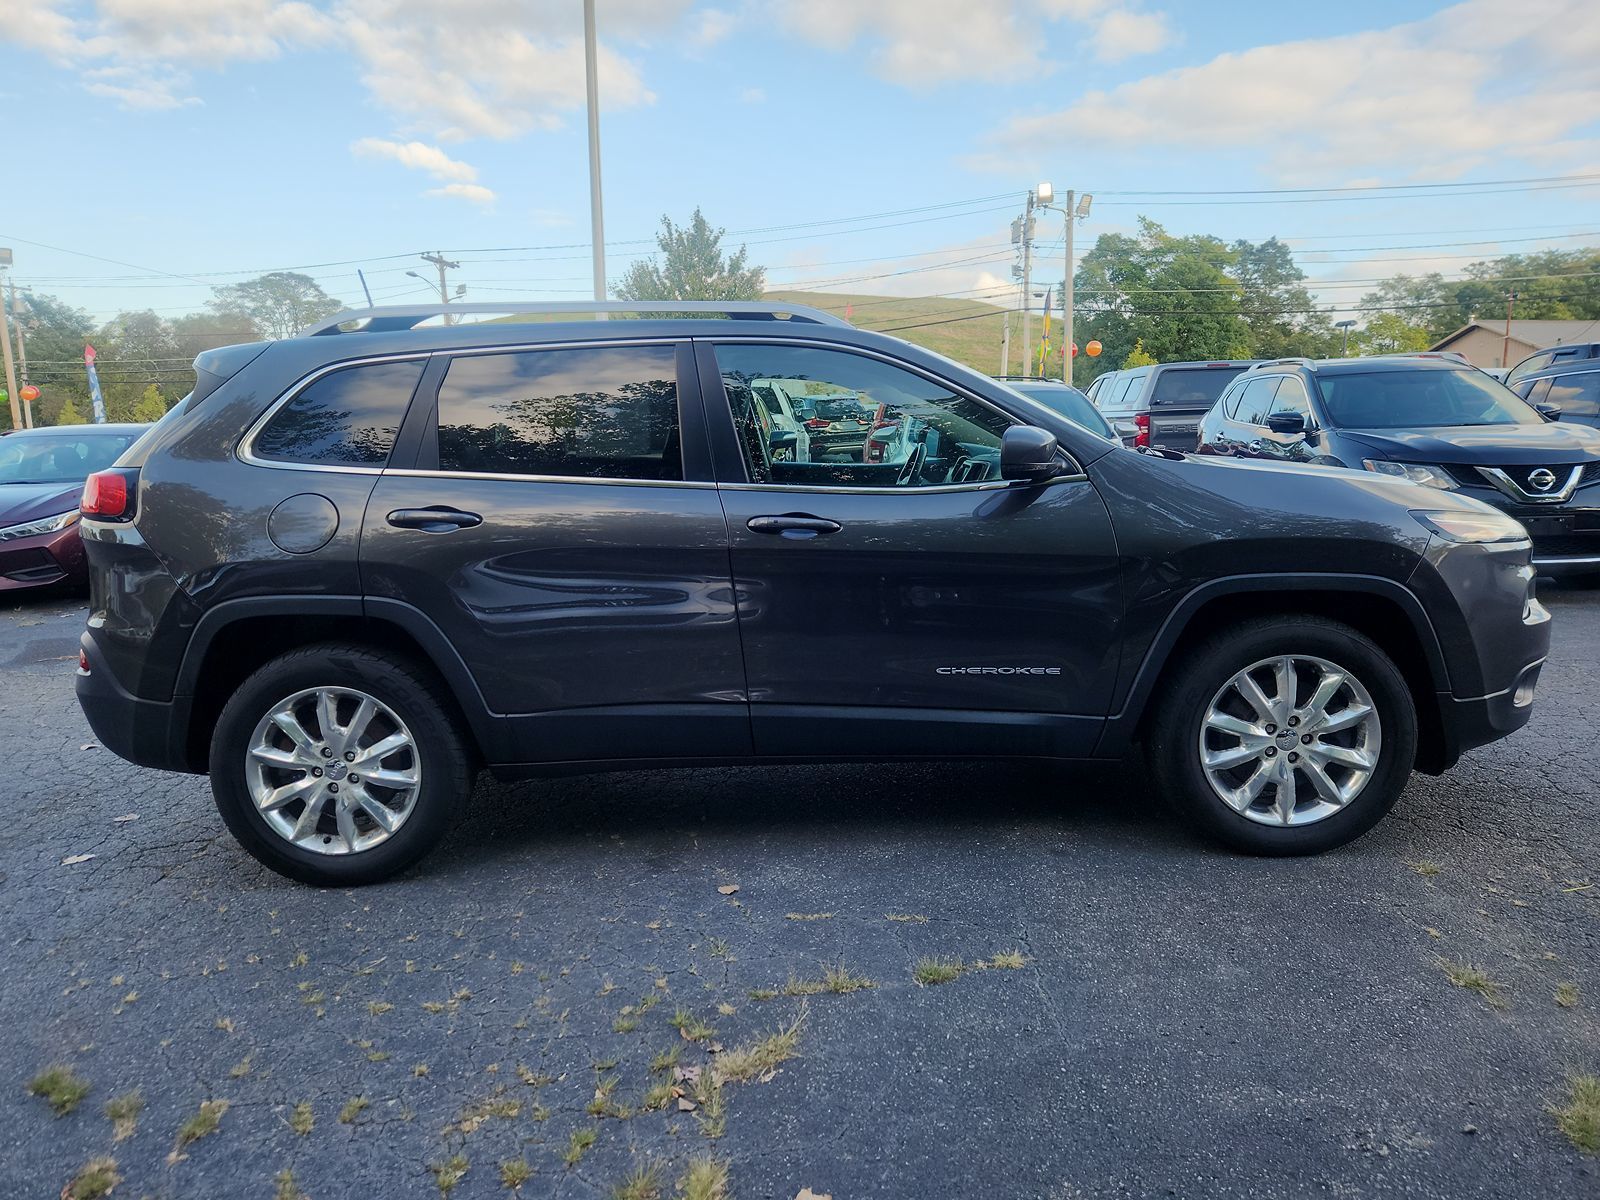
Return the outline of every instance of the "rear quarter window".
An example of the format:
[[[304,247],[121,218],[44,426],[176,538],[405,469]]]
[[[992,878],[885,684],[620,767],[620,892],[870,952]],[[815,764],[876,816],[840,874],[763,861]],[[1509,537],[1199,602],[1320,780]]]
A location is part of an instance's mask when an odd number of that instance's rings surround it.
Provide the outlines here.
[[[327,466],[382,467],[387,463],[403,418],[425,365],[425,359],[360,364],[336,370],[313,381],[282,406],[255,437],[252,451],[260,459]]]

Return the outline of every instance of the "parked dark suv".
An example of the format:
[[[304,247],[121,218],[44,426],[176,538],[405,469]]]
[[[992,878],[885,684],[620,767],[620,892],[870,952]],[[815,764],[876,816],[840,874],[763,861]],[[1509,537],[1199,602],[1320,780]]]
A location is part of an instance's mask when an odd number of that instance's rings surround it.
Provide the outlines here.
[[[1229,383],[1252,364],[1246,360],[1172,363],[1121,369],[1098,377],[1089,387],[1088,394],[1126,446],[1167,448],[1185,451],[1192,450],[1197,424]]]
[[[1585,574],[1600,572],[1600,431],[1550,420],[1485,373],[1445,358],[1396,356],[1316,361],[1297,359],[1262,364],[1236,380],[1201,423],[1197,445],[1201,453],[1355,468],[1406,479],[1430,489],[1472,496],[1509,512],[1532,536],[1535,566],[1552,573]]]
[[[1278,855],[1322,851],[1362,834],[1393,804],[1413,767],[1434,772],[1526,723],[1549,637],[1522,528],[1491,507],[1396,480],[1130,452],[949,359],[806,309],[658,304],[640,320],[422,325],[437,309],[344,313],[296,338],[202,353],[193,392],[113,469],[90,478],[82,511],[94,590],[76,689],[102,744],[141,765],[210,774],[219,811],[246,849],[278,872],[321,884],[356,884],[390,875],[433,847],[462,808],[478,766],[506,777],[633,766],[948,757],[1110,758],[1143,739],[1164,794],[1214,835],[1241,849]],[[750,381],[776,380],[864,398],[895,424],[878,452],[819,463],[776,457],[784,438]]]
[[[1562,422],[1600,428],[1600,343],[1580,343],[1556,347],[1536,353],[1515,366],[1507,375],[1505,383],[1521,397],[1540,409],[1558,417]]]

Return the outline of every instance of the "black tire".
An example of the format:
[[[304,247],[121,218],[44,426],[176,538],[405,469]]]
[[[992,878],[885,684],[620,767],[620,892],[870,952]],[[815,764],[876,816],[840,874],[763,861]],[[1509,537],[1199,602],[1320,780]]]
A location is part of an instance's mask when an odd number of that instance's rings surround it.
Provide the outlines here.
[[[442,841],[464,809],[473,784],[475,767],[455,718],[453,701],[438,678],[402,657],[358,645],[331,643],[305,647],[274,659],[249,676],[225,704],[212,737],[210,775],[214,801],[229,829],[248,853],[273,871],[297,881],[322,886],[357,886],[384,880],[411,865]],[[358,688],[389,707],[409,728],[422,769],[415,805],[398,829],[372,848],[344,855],[321,854],[301,848],[274,831],[253,802],[246,776],[246,758],[255,728],[272,707],[297,692],[318,687]]]
[[[1317,616],[1268,617],[1232,626],[1191,647],[1164,677],[1147,739],[1150,761],[1160,789],[1182,816],[1206,834],[1239,851],[1264,855],[1318,854],[1346,844],[1365,834],[1394,806],[1411,773],[1417,746],[1417,719],[1414,701],[1403,676],[1383,650],[1354,628]],[[1210,785],[1199,756],[1203,720],[1212,700],[1237,672],[1275,655],[1311,656],[1333,663],[1359,680],[1370,695],[1381,725],[1381,744],[1377,764],[1362,790],[1341,809],[1317,821],[1299,825],[1268,825],[1246,817],[1225,802]]]

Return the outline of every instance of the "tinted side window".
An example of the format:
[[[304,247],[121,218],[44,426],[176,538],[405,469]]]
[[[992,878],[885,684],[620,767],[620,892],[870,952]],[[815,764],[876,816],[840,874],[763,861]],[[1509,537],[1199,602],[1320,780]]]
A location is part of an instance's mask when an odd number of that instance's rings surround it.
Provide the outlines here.
[[[1251,380],[1245,387],[1236,410],[1236,420],[1242,423],[1260,426],[1264,425],[1280,380],[1282,376],[1265,376]]]
[[[380,467],[386,464],[402,420],[426,362],[419,360],[370,363],[337,370],[312,382],[279,410],[255,438],[253,449],[257,457],[319,465]]]
[[[1593,420],[1600,416],[1600,370],[1555,377],[1546,395],[1539,402],[1558,406],[1562,411],[1562,419]]]
[[[683,478],[676,381],[676,348],[670,344],[541,350],[464,356],[451,362],[439,392],[439,466],[444,471],[592,478],[679,480]]]
[[[1299,377],[1289,375],[1282,378],[1269,411],[1273,413],[1284,412],[1301,414],[1309,425],[1312,415],[1309,397]]]
[[[1232,387],[1230,391],[1224,393],[1221,402],[1221,412],[1226,419],[1234,419],[1246,384],[1240,384]]]

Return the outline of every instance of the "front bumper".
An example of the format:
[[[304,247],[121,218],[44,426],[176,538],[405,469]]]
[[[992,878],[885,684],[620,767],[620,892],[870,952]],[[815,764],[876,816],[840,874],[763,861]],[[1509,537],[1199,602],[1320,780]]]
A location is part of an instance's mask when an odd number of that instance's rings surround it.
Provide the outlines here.
[[[141,766],[170,771],[197,773],[197,768],[190,763],[187,744],[188,700],[158,701],[137,697],[122,688],[100,657],[92,636],[86,632],[81,638],[81,647],[91,669],[77,669],[75,687],[77,698],[91,728],[101,745],[120,757]]]
[[[56,586],[86,586],[87,578],[84,552],[78,526],[74,524],[56,532],[0,542],[0,592]]]
[[[1504,738],[1528,724],[1532,715],[1534,698],[1539,676],[1545,660],[1541,658],[1523,669],[1510,689],[1495,695],[1471,699],[1461,699],[1448,693],[1440,693],[1438,697],[1442,736],[1440,750],[1444,760],[1439,763],[1426,765],[1441,771],[1454,765],[1464,752]]]

